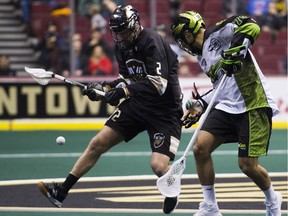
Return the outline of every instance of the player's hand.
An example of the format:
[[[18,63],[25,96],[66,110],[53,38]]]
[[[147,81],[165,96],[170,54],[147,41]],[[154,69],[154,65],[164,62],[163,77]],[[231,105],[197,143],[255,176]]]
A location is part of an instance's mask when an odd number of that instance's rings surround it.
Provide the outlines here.
[[[103,81],[101,84],[106,92],[112,89],[113,88],[125,88],[127,86],[127,82],[123,79],[122,78],[118,78],[118,79],[111,81]]]
[[[105,94],[105,98],[104,96],[106,102],[110,104],[112,106],[117,106],[119,103],[120,99],[127,97],[126,93],[124,89],[125,88],[114,88],[112,89]]]
[[[221,68],[223,73],[227,74],[227,76],[231,77],[232,75],[233,74],[238,71],[241,70],[242,66],[242,62],[241,61],[236,59],[234,60],[222,58],[221,61]]]
[[[184,125],[186,129],[187,128],[191,127],[193,125],[198,122],[201,116],[204,112],[204,106],[201,100],[199,99],[197,100],[193,98],[191,99],[189,99],[186,103],[186,107],[187,111],[186,111],[181,119],[182,125]]]
[[[100,83],[94,82],[90,83],[82,90],[82,95],[87,95],[90,100],[93,101],[99,101],[103,99],[105,97],[103,96],[98,94],[93,90],[96,89],[102,91],[104,91],[103,87]]]
[[[195,114],[190,114],[190,111],[188,110],[187,109],[181,119],[182,124],[185,128],[189,128],[190,127],[198,122],[201,116],[201,114],[193,113]]]
[[[234,47],[223,51],[221,55],[222,57],[221,62],[221,66],[222,72],[227,74],[227,76],[233,76],[231,75],[238,71],[241,70],[242,66],[242,60],[244,56],[243,52],[244,53],[246,49],[247,48],[243,45],[239,45],[241,46]]]

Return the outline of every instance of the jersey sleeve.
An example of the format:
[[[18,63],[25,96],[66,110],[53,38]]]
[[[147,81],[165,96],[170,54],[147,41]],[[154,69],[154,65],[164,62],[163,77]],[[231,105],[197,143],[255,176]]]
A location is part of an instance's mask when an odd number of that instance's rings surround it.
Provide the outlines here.
[[[234,35],[231,41],[231,45],[230,45],[229,49],[239,47],[243,45],[247,48],[240,53],[245,57],[248,50],[254,43],[258,37],[260,33],[260,28],[258,24],[257,24],[255,20],[247,16],[235,16],[230,18],[230,22],[234,25],[235,29],[234,31]]]

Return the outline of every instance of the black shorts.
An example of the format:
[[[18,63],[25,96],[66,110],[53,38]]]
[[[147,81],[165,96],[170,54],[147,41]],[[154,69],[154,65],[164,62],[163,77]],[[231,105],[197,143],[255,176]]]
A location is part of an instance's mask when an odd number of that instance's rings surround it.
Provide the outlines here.
[[[105,125],[109,126],[123,135],[126,142],[132,139],[137,135],[142,132],[146,130],[149,136],[150,144],[152,152],[157,152],[169,156],[170,160],[174,160],[180,142],[182,125],[180,120],[181,118],[181,112],[177,113],[178,112],[173,113],[168,116],[164,116],[154,115],[151,113],[140,113],[129,107],[129,103],[122,103],[114,112],[109,118],[106,122]]]
[[[251,110],[247,112],[240,114],[230,114],[220,110],[212,109],[202,127],[202,130],[207,131],[211,133],[216,136],[224,138],[224,143],[235,142],[239,142],[238,149],[238,157],[257,157],[267,155],[271,133],[272,123],[272,110],[269,108],[258,108],[260,109]]]

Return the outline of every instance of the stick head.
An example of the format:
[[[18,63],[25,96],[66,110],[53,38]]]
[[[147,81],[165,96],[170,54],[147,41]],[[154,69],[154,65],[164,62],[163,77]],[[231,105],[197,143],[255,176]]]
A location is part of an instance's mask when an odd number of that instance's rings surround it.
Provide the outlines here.
[[[186,166],[186,157],[183,156],[172,164],[170,168],[165,175],[162,176],[158,179],[156,184],[158,189],[163,196],[168,197],[175,197],[179,195],[181,191],[181,177]]]
[[[25,71],[32,76],[33,79],[38,83],[42,85],[47,85],[52,77],[53,77],[53,72],[47,71],[41,68],[33,68],[25,67]]]

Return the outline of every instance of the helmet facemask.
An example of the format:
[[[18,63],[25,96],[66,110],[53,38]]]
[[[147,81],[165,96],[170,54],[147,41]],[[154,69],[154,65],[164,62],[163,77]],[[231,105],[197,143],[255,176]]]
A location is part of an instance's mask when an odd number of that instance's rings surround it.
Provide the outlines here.
[[[180,38],[177,39],[175,39],[176,44],[183,50],[189,53],[189,54],[194,55],[191,49],[191,45],[190,47],[189,44],[185,42],[186,41]]]
[[[140,25],[138,21],[137,21],[134,26],[134,28],[129,28],[124,30],[120,32],[111,32],[112,36],[113,39],[115,43],[117,43],[120,47],[124,48],[125,47],[129,47],[133,45],[136,39],[140,32]]]
[[[197,36],[200,31],[201,28],[205,28],[205,24],[201,16],[197,13],[193,11],[187,11],[185,12],[180,14],[176,17],[172,23],[171,28],[171,32],[174,39],[177,45],[183,50],[187,52],[192,55],[201,55],[202,51],[201,49],[197,48],[195,48],[193,44],[194,44],[196,36]],[[190,37],[188,36],[193,36],[193,40],[192,41],[188,40],[187,42],[187,37]]]
[[[118,6],[111,16],[111,18],[109,24],[113,40],[117,44],[122,48],[126,48],[131,47],[134,43],[141,30],[141,27],[139,19],[139,15],[138,13],[132,6],[128,5],[129,6]]]

